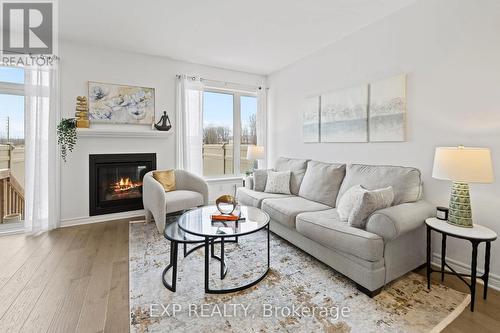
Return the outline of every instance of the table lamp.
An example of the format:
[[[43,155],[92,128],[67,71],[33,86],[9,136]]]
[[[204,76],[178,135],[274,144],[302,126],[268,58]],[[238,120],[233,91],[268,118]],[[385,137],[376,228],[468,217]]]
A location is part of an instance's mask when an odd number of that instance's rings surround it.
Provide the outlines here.
[[[473,227],[472,216],[469,188],[468,183],[492,183],[494,179],[493,169],[490,150],[487,148],[475,148],[460,146],[456,147],[437,147],[435,153],[432,177],[438,179],[453,181],[449,206],[448,223],[462,227]]]
[[[250,145],[252,146],[248,146],[247,153],[247,157],[246,157],[248,161],[252,161],[261,160],[265,158],[264,146],[253,145]]]

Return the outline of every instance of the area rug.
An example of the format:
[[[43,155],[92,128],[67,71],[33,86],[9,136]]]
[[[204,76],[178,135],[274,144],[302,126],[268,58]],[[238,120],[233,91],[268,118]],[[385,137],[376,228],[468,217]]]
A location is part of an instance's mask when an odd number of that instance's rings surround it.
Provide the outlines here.
[[[425,278],[415,273],[410,273],[386,286],[378,296],[370,298],[357,290],[353,282],[279,237],[271,234],[271,270],[265,279],[253,287],[236,293],[217,295],[204,293],[204,262],[203,247],[184,258],[179,247],[179,258],[177,291],[173,293],[165,288],[160,280],[162,271],[169,261],[170,244],[158,233],[154,224],[135,223],[130,225],[129,243],[130,305],[130,332],[438,332],[460,314],[470,302],[470,296],[438,284],[433,284],[430,292],[426,287]],[[219,261],[210,262],[211,271],[210,282],[211,288],[225,288],[249,281],[263,271],[266,261],[266,232],[262,231],[256,234],[239,238],[239,244],[226,244],[227,277],[222,282],[219,278]]]

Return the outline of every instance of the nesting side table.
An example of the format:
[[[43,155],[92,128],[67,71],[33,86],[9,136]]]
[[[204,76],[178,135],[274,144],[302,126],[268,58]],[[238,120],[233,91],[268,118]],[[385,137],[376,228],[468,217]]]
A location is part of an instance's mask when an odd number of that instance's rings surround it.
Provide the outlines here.
[[[471,302],[470,309],[473,313],[474,309],[476,287],[476,281],[478,277],[484,281],[484,289],[483,298],[486,299],[487,295],[488,281],[490,266],[490,258],[491,242],[497,238],[497,234],[492,230],[486,227],[480,225],[474,224],[472,228],[458,227],[436,218],[429,218],[425,220],[427,231],[427,276],[428,290],[431,285],[430,277],[432,272],[436,272],[441,273],[441,281],[444,281],[444,274],[453,274],[460,278],[469,288],[471,292]],[[457,272],[446,263],[446,246],[447,236],[470,241],[472,246],[471,274],[466,274]],[[436,270],[432,269],[431,264],[431,231],[439,232],[442,236],[441,261],[441,270]],[[483,275],[477,277],[477,254],[479,243],[485,242],[485,265]],[[465,280],[464,277],[470,277],[470,283]],[[451,272],[444,271],[446,266]]]

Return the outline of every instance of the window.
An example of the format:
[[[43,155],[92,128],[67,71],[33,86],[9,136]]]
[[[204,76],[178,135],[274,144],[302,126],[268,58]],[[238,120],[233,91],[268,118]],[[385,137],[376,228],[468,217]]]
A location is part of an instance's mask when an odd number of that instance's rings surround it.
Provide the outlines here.
[[[254,96],[240,96],[241,120],[241,137],[240,141],[241,145],[240,152],[240,167],[241,173],[249,172],[256,168],[257,168],[257,161],[250,161],[246,159],[248,146],[253,145],[257,145],[257,98]]]
[[[21,68],[0,66],[0,185],[5,190],[0,199],[0,220],[2,229],[6,229],[20,223],[24,218],[24,136],[24,70]]]
[[[257,97],[253,95],[230,91],[206,90],[203,95],[203,175],[209,177],[231,175],[238,175],[255,169],[255,161],[250,161],[246,160],[247,146],[257,144],[257,131],[256,127],[257,113]]]

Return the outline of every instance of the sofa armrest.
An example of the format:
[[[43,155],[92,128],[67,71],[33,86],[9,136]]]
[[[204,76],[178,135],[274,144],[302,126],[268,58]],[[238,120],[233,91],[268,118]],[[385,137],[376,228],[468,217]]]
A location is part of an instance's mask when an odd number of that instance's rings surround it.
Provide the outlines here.
[[[253,190],[254,186],[254,179],[252,175],[251,176],[247,176],[245,179],[245,188],[247,188]]]
[[[204,201],[204,205],[208,205],[208,201],[209,193],[208,184],[203,178],[196,175],[192,173],[182,170],[175,170],[176,188],[178,190],[187,190],[197,192],[202,194]]]
[[[415,202],[401,204],[376,211],[368,219],[365,230],[371,232],[383,237],[384,241],[387,242],[395,239],[402,235],[418,228],[423,225],[427,218],[435,216],[435,208],[427,202],[422,200]]]

